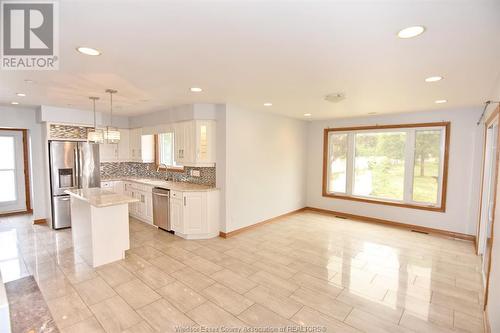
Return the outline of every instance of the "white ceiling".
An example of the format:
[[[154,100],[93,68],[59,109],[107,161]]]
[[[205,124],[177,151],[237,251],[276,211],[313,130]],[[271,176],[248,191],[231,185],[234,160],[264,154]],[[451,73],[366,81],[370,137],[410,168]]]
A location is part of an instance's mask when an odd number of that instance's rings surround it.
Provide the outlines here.
[[[296,117],[312,112],[314,118],[350,117],[372,113],[406,112],[444,108],[479,106],[490,96],[500,73],[500,1],[469,0],[429,1],[420,0],[364,1],[233,1],[60,0],[60,71],[1,71],[0,76],[0,103],[8,104],[15,99],[23,105],[48,105],[90,109],[89,95],[102,96],[97,109],[108,110],[108,100],[104,92],[105,88],[114,88],[120,91],[116,97],[116,114],[135,115],[163,109],[169,106],[188,103],[232,103],[255,110],[264,110]],[[396,34],[400,29],[412,25],[423,25],[428,29],[422,36],[407,40],[397,39]],[[98,57],[83,56],[74,49],[83,45],[100,49],[103,54]],[[348,97],[337,105],[322,100],[325,94],[342,91]],[[437,83],[424,83],[424,77],[441,74],[446,79]],[[203,87],[203,93],[190,93],[189,88],[195,86]],[[435,99],[448,99],[448,104],[435,105]],[[25,92],[28,96],[23,98],[14,96],[16,92]],[[273,107],[263,107],[264,101],[273,103]],[[35,84],[25,84],[24,79],[33,79]]]

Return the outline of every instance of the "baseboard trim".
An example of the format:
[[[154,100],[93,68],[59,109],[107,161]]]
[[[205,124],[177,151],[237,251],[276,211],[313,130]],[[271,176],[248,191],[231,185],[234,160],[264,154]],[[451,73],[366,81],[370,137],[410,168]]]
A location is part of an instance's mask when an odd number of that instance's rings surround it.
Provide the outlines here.
[[[6,217],[10,216],[23,215],[32,214],[34,210],[30,209],[29,210],[13,212],[4,213],[0,213],[0,217]]]
[[[43,219],[35,219],[33,223],[34,224],[47,224],[47,222],[48,222],[46,218],[41,218]]]
[[[487,307],[484,311],[483,317],[484,323],[483,322],[485,333],[491,333],[491,327],[489,322],[489,318],[487,310]]]
[[[306,210],[306,206],[302,208],[298,209],[266,220],[259,222],[255,224],[251,225],[238,229],[228,232],[220,232],[219,235],[222,238],[228,238],[249,230],[256,228],[265,224],[275,222],[280,219],[289,216],[296,214],[305,210]]]
[[[432,228],[403,223],[389,220],[381,219],[359,215],[318,208],[312,207],[307,207],[303,210],[307,210],[325,214],[337,216],[354,220],[357,220],[370,223],[382,224],[405,229],[409,230],[413,230],[426,233],[438,235],[450,238],[455,238],[473,242],[475,242],[477,238],[473,235],[464,234],[450,231]]]

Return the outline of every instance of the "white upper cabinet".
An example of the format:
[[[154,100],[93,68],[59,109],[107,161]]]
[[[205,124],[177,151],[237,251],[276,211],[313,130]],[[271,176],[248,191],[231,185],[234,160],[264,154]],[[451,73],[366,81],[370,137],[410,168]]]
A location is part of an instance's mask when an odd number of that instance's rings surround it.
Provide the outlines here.
[[[148,163],[153,163],[155,160],[155,150],[154,135],[149,134],[147,135],[141,135],[141,162]]]
[[[120,141],[117,146],[118,146],[118,161],[123,162],[129,161],[130,159],[130,155],[129,130],[127,129],[119,129],[120,135]]]
[[[176,164],[187,166],[213,166],[215,163],[215,121],[211,120],[195,120],[193,121],[180,122],[175,124],[175,138],[174,143]]]
[[[141,137],[142,133],[141,128],[136,128],[134,129],[130,129],[129,134],[129,155],[130,161],[137,162],[142,162],[141,144],[142,146]]]

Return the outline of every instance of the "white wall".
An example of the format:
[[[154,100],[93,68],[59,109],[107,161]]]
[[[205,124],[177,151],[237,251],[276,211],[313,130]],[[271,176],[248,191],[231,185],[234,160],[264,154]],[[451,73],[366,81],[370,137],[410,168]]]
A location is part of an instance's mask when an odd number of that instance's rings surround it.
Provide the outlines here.
[[[313,207],[410,224],[474,235],[476,231],[478,199],[478,188],[480,169],[476,164],[480,163],[482,152],[481,146],[482,142],[478,142],[477,138],[481,128],[475,125],[482,110],[476,109],[455,110],[424,112],[395,115],[374,116],[370,117],[314,121],[309,124],[308,133],[307,205]],[[438,122],[441,121],[451,121],[451,134],[449,160],[447,197],[445,213],[390,206],[322,197],[323,130],[328,127],[360,126],[378,124],[398,124],[428,122]]]
[[[223,105],[216,104],[187,104],[168,108],[164,110],[136,116],[129,117],[129,124],[130,128],[134,128],[152,126],[156,126],[160,124],[166,124],[195,119],[201,119],[205,120],[216,119],[217,109]]]
[[[45,174],[45,166],[43,153],[44,151],[43,146],[42,125],[36,122],[36,110],[34,109],[15,107],[8,107],[0,106],[0,127],[6,127],[28,129],[30,141],[30,165],[32,170],[36,171],[37,175]],[[47,217],[46,205],[48,201],[46,194],[47,183],[45,177],[34,176],[33,173],[30,173],[31,189],[31,199],[33,210],[33,215],[34,219],[41,219]]]
[[[306,165],[304,159],[306,155],[307,127],[305,122],[287,117],[265,113],[241,109],[235,106],[226,105],[226,169],[227,173],[226,186],[226,225],[222,231],[228,232],[269,219],[288,212],[304,207],[305,203],[306,175]]]

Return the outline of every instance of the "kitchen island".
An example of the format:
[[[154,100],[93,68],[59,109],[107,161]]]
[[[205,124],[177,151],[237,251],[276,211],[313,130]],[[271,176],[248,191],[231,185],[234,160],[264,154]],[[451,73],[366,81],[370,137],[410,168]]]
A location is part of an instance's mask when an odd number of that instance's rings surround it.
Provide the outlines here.
[[[138,199],[99,188],[89,188],[87,189],[73,189],[64,191],[71,196],[71,216],[73,244],[75,250],[91,267],[96,267],[125,258],[125,251],[130,248],[129,232],[128,203],[138,202]]]

